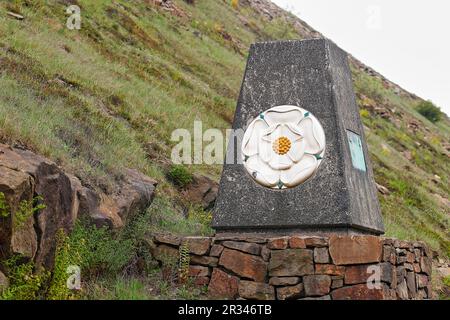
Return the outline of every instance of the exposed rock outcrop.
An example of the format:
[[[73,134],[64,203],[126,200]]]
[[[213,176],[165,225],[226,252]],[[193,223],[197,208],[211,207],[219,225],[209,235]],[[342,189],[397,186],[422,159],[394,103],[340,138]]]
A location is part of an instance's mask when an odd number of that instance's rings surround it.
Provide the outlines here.
[[[20,254],[34,261],[37,266],[52,267],[55,248],[55,235],[60,228],[70,233],[78,216],[86,216],[98,225],[106,225],[112,228],[120,228],[132,214],[148,207],[152,200],[157,182],[134,170],[128,169],[124,171],[124,178],[119,184],[117,193],[110,195],[102,194],[83,186],[78,178],[66,173],[53,162],[30,151],[11,147],[0,144],[0,192],[4,193],[10,214],[0,218],[0,258],[5,258],[13,254]],[[25,201],[31,204],[36,196],[40,196],[45,204],[45,208],[29,216],[19,226],[16,222],[19,218],[19,205]]]

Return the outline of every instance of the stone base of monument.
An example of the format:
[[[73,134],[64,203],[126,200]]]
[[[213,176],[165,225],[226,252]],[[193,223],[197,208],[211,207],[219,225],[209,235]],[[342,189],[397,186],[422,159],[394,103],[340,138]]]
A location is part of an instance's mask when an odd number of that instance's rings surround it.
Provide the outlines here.
[[[432,255],[430,251],[423,242],[411,242],[368,235],[332,235],[328,237],[306,236],[293,235],[275,238],[252,236],[187,237],[183,238],[169,235],[155,235],[152,240],[152,252],[155,258],[163,264],[167,261],[177,259],[179,255],[179,247],[182,243],[190,251],[190,261],[189,274],[195,284],[208,287],[208,293],[211,298],[268,300],[303,299],[333,300],[352,299],[378,300],[393,299],[432,299],[431,280]]]

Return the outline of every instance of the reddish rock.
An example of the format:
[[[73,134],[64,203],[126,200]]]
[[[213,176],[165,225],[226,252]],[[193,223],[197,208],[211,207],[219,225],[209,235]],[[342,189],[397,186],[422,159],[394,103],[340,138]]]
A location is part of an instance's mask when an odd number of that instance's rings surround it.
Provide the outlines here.
[[[31,216],[17,228],[16,214],[22,201],[32,202],[34,187],[34,180],[30,175],[23,172],[4,167],[0,167],[0,191],[4,194],[6,202],[8,217],[0,217],[0,260],[6,260],[11,254],[20,254],[28,258],[33,259],[36,253],[38,245],[38,240],[36,232],[33,226],[35,219]]]
[[[204,255],[208,253],[209,251],[210,246],[211,242],[211,238],[209,237],[186,237],[183,239],[183,243],[186,243],[189,249],[189,252],[196,255]]]
[[[210,275],[210,269],[207,267],[203,266],[191,265],[189,268],[189,276],[194,277],[206,277]]]
[[[408,241],[395,239],[394,242],[394,247],[402,249],[411,249],[413,248],[413,244],[409,242]]]
[[[392,283],[396,284],[396,276],[395,278],[396,273],[395,266],[392,265],[388,262],[383,262],[385,263],[380,263],[378,266],[380,267],[381,275],[380,274],[381,280],[381,281],[385,282],[389,284],[393,284]]]
[[[224,248],[222,245],[215,244],[213,245],[212,246],[210,252],[210,256],[215,257],[219,257],[222,252]]]
[[[306,296],[322,296],[327,294],[330,292],[331,282],[331,277],[327,275],[309,275],[303,277],[303,282]]]
[[[271,254],[271,258],[269,264],[269,276],[300,276],[314,273],[313,256],[312,250],[304,249],[288,249],[284,250],[274,250]]]
[[[332,291],[331,294],[333,300],[382,300],[386,298],[386,292],[384,288],[377,289],[375,288],[370,290],[366,284],[358,284],[356,285],[339,288]]]
[[[402,300],[407,300],[408,298],[408,291],[407,284],[405,279],[402,279],[398,284],[396,289],[397,297]]]
[[[345,271],[345,267],[343,266],[338,266],[331,264],[316,264],[315,267],[315,274],[335,275],[338,275],[343,276]]]
[[[235,276],[230,275],[223,271],[217,268],[214,268],[212,274],[210,282],[209,281],[208,292],[209,296],[216,298],[224,298],[233,299],[237,297],[239,288],[239,278]]]
[[[261,258],[256,256],[225,248],[219,260],[219,264],[225,268],[243,277],[252,279],[258,282],[264,282],[266,276],[267,270],[267,263]]]
[[[329,257],[328,248],[326,247],[317,247],[319,248],[314,248],[314,262],[317,263],[322,263],[324,264],[329,263]]]
[[[324,247],[328,246],[328,240],[327,238],[319,237],[308,237],[304,239],[307,247]]]
[[[355,266],[347,266],[345,272],[344,280],[345,284],[351,284],[366,283],[368,278],[374,273],[372,272],[368,273],[368,268],[374,265],[357,265]]]
[[[423,274],[417,274],[416,277],[416,281],[418,288],[423,288],[427,287],[429,281],[427,276]]]
[[[289,241],[289,237],[280,237],[278,238],[273,238],[268,240],[267,247],[270,249],[286,249],[288,246]]]
[[[261,245],[254,243],[243,242],[231,241],[226,241],[222,243],[224,247],[237,250],[255,255],[260,255],[261,251]]]
[[[210,278],[205,276],[200,276],[202,277],[195,277],[193,283],[196,286],[205,286],[209,284],[210,280]]]
[[[269,249],[265,246],[263,246],[261,250],[261,257],[262,257],[264,261],[269,261],[271,254],[271,250]]]
[[[218,192],[218,183],[205,176],[199,175],[194,175],[193,180],[182,192],[185,198],[191,203],[200,204],[204,210],[209,210],[213,208]]]
[[[298,277],[271,277],[269,281],[269,284],[275,286],[291,286],[299,283],[300,282],[300,278]]]
[[[275,300],[275,291],[273,287],[265,283],[251,281],[241,280],[239,283],[239,296],[244,299],[261,300]]]
[[[406,279],[407,286],[408,290],[408,295],[410,298],[414,298],[416,295],[416,289],[417,291],[416,284],[416,278],[414,273],[412,272],[407,272]]]
[[[338,265],[363,264],[375,262],[379,262],[381,260],[382,252],[382,243],[379,237],[375,236],[339,236],[335,235],[330,238],[330,244],[329,249],[333,262]]]
[[[420,267],[423,273],[426,273],[427,275],[431,275],[432,267],[432,261],[430,257],[421,257],[420,260]]]
[[[415,273],[417,273],[421,272],[420,264],[418,263],[414,263],[413,265],[413,269]]]
[[[281,287],[276,289],[277,295],[277,299],[280,300],[287,300],[298,299],[304,296],[305,294],[304,287],[302,283],[293,286]]]
[[[383,256],[382,261],[387,262],[389,262],[395,265],[396,263],[396,255],[395,250],[392,246],[388,245],[384,245],[383,248]]]
[[[335,289],[338,288],[343,287],[344,284],[344,280],[342,278],[338,278],[334,279],[332,277],[332,280],[331,289]]]
[[[218,258],[214,257],[204,256],[191,255],[190,258],[191,265],[192,264],[200,265],[205,266],[216,267],[218,262]]]
[[[168,244],[170,245],[179,246],[181,242],[181,241],[180,237],[169,234],[157,234],[154,236],[155,242],[160,243]]]
[[[411,252],[408,251],[406,254],[406,260],[407,262],[412,264],[413,263],[415,262],[415,254]]]
[[[292,248],[306,248],[306,246],[305,239],[299,236],[291,236],[289,240],[289,247]]]

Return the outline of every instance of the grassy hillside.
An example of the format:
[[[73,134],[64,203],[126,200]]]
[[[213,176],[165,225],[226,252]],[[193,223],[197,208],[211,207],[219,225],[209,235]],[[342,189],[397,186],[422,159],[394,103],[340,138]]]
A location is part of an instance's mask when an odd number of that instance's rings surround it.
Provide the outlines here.
[[[68,0],[50,1],[18,0],[0,2],[0,141],[24,146],[51,158],[69,171],[75,173],[85,184],[107,192],[112,190],[124,167],[135,168],[161,181],[155,203],[159,224],[155,227],[180,232],[200,232],[184,219],[179,203],[183,200],[178,191],[165,177],[170,166],[171,132],[177,128],[192,129],[194,120],[202,120],[204,128],[230,128],[249,47],[252,42],[277,39],[300,39],[310,37],[316,33],[305,24],[294,26],[295,17],[285,13],[269,18],[245,1],[236,9],[229,1],[196,0],[194,6],[182,0],[173,0],[160,5],[160,1],[144,0],[104,0],[100,1]],[[407,239],[421,239],[444,255],[450,255],[449,214],[449,121],[447,117],[434,124],[416,112],[416,107],[422,100],[404,91],[352,60],[354,83],[365,126],[377,183],[387,188],[387,194],[380,196],[387,235]],[[81,8],[82,21],[81,30],[69,30],[65,25],[68,15],[64,12],[69,4],[78,4]],[[221,166],[192,165],[187,170],[205,174],[215,179],[219,178]],[[7,15],[8,10],[25,16],[22,21]]]

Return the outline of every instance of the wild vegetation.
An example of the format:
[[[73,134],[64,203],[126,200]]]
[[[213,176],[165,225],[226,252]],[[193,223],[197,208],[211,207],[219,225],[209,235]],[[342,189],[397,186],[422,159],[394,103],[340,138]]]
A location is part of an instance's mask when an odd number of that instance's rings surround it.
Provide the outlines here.
[[[37,272],[32,265],[16,260],[4,262],[12,283],[2,298],[82,298],[133,299],[202,297],[202,289],[191,289],[190,284],[176,285],[169,279],[160,279],[157,267],[146,251],[145,234],[156,230],[184,234],[210,234],[211,213],[194,207],[186,208],[180,201],[180,189],[192,179],[192,172],[203,174],[217,180],[222,166],[192,165],[186,167],[172,166],[170,160],[171,132],[178,127],[193,130],[193,120],[201,120],[204,128],[230,128],[250,43],[258,41],[307,38],[308,32],[299,33],[283,16],[268,19],[251,7],[242,5],[237,1],[197,1],[193,4],[180,0],[172,0],[173,10],[166,10],[154,1],[142,0],[58,1],[8,0],[0,2],[0,142],[23,146],[50,158],[82,180],[83,184],[106,191],[112,190],[124,167],[134,168],[160,181],[157,196],[151,208],[123,230],[115,234],[79,223],[71,235],[59,234],[55,266],[53,273]],[[419,98],[386,86],[384,81],[352,63],[353,78],[377,182],[388,189],[380,197],[387,236],[425,241],[443,257],[450,257],[449,215],[449,119]],[[86,282],[81,292],[75,293],[65,290],[63,273],[69,264],[81,264]],[[81,30],[69,30],[65,24],[68,17],[65,11],[69,3],[81,6]],[[24,16],[22,21],[6,15],[7,10]],[[6,210],[0,202],[0,214]]]

